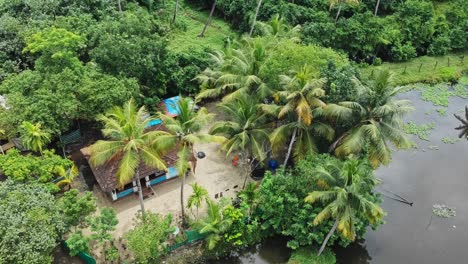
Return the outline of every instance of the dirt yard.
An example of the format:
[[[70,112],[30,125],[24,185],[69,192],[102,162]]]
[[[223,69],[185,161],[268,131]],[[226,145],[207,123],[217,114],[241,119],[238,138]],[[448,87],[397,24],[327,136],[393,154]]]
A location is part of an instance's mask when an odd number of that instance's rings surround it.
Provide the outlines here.
[[[226,158],[225,153],[220,150],[220,146],[214,143],[195,145],[195,152],[203,151],[207,157],[198,160],[196,170],[194,175],[189,175],[186,179],[186,183],[184,187],[184,197],[186,202],[192,191],[190,184],[195,182],[207,189],[210,198],[214,200],[219,200],[221,196],[230,198],[235,196],[236,192],[241,190],[244,179],[242,169],[232,166],[230,158]],[[180,213],[181,209],[180,200],[180,179],[177,178],[152,187],[156,194],[145,199],[145,209],[160,214],[172,214],[176,220],[180,220]],[[99,207],[109,206],[114,208],[117,212],[119,223],[113,235],[117,238],[122,237],[125,232],[132,228],[133,223],[133,219],[140,207],[138,199],[136,195],[129,196],[114,202],[101,191],[97,185],[94,188],[94,193],[98,199],[98,203]],[[211,113],[215,108],[214,103],[207,106]],[[206,127],[204,132],[208,131],[210,127]],[[186,213],[190,215],[190,211],[186,209]]]

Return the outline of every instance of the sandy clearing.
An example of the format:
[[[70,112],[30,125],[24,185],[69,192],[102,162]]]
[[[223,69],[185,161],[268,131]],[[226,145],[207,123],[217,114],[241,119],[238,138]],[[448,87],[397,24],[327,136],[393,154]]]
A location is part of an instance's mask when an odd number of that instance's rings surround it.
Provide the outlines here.
[[[184,187],[184,194],[185,204],[192,191],[190,184],[195,182],[207,189],[210,198],[215,200],[215,195],[222,192],[224,197],[234,197],[237,191],[242,188],[243,181],[242,170],[238,167],[234,167],[231,163],[231,159],[227,158],[221,150],[219,145],[215,143],[209,143],[205,144],[197,144],[194,148],[196,152],[203,151],[207,157],[198,160],[195,175],[189,175],[186,179],[186,183]],[[146,210],[164,215],[171,214],[178,220],[180,219],[180,179],[178,178],[161,184],[154,186],[155,195],[145,199],[145,206]],[[98,206],[103,207],[107,206],[112,207],[116,210],[119,222],[114,233],[114,237],[118,238],[123,236],[123,234],[132,228],[134,216],[140,208],[139,202],[136,195],[133,195],[114,202],[101,191],[97,185],[94,189],[94,194],[98,199]],[[206,105],[210,112],[214,112],[215,103]],[[203,132],[208,131],[211,125],[205,128]],[[189,210],[185,210],[187,214],[190,214]]]

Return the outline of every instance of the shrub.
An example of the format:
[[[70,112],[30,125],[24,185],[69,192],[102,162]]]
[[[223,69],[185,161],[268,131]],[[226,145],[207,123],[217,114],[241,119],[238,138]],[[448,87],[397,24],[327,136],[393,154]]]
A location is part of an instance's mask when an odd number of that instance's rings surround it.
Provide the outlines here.
[[[436,37],[430,45],[428,49],[428,54],[431,55],[443,55],[447,54],[450,50],[451,41],[449,35],[445,34],[437,37]]]
[[[406,61],[411,59],[417,56],[416,49],[410,42],[408,42],[404,44],[398,43],[394,46],[391,49],[391,58],[396,61]]]
[[[89,237],[84,237],[81,232],[77,232],[70,235],[70,236],[66,241],[67,247],[68,247],[70,252],[69,252],[71,256],[75,256],[79,254],[81,252],[89,253],[90,251]]]
[[[171,226],[172,218],[170,214],[164,217],[148,211],[145,214],[145,221],[140,213],[138,214],[135,220],[135,226],[132,230],[128,231],[125,235],[129,249],[133,252],[135,259],[140,263],[159,263],[160,257],[164,255],[167,244],[165,243],[169,236],[174,230]]]

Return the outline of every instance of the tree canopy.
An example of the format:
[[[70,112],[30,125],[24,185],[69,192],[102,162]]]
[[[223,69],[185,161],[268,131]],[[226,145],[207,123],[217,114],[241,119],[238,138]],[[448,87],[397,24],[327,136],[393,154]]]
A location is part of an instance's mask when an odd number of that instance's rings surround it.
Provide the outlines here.
[[[53,259],[51,255],[53,250],[56,246],[64,230],[65,225],[60,211],[55,202],[55,199],[44,186],[36,184],[20,184],[9,181],[4,182],[0,182],[0,208],[1,212],[0,217],[0,262],[5,263],[26,263],[39,264],[52,263]]]

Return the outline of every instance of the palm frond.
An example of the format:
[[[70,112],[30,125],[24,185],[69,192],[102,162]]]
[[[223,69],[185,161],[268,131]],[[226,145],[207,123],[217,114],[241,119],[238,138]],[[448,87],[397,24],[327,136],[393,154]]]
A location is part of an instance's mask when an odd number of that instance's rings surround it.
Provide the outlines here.
[[[118,141],[109,141],[99,140],[94,144],[90,147],[91,155],[89,160],[92,165],[94,166],[98,166],[104,164],[117,154],[117,153],[122,152],[125,146],[124,142]]]
[[[128,151],[123,153],[123,156],[120,162],[119,161],[119,166],[116,174],[119,182],[119,185],[122,187],[126,184],[132,180],[139,165],[139,157],[137,153],[132,151]]]
[[[162,158],[160,157],[160,153],[159,153],[155,150],[149,147],[144,147],[140,149],[140,155],[143,162],[147,165],[152,168],[155,168],[161,170],[165,170],[167,169],[166,164]]]

